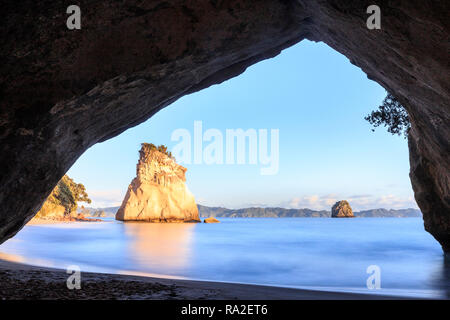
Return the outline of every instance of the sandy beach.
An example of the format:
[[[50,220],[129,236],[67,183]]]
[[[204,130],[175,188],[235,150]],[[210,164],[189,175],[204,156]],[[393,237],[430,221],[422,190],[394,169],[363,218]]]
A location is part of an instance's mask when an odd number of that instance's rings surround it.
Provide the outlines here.
[[[66,224],[72,224],[78,222],[85,222],[89,223],[96,222],[100,222],[104,223],[107,221],[102,221],[98,219],[92,218],[87,218],[84,220],[75,220],[77,219],[69,220],[63,220],[43,219],[39,219],[33,218],[25,225],[47,225]]]
[[[81,290],[69,290],[66,285],[66,281],[69,275],[63,270],[33,266],[4,260],[0,260],[0,300],[41,299],[47,300],[60,299],[78,300],[95,299],[108,300],[149,299],[170,300],[175,299],[182,300],[186,299],[201,300],[243,299],[256,300],[350,300],[397,299],[392,297],[376,295],[314,291],[266,286],[200,281],[166,279],[137,276],[97,273],[81,272]]]

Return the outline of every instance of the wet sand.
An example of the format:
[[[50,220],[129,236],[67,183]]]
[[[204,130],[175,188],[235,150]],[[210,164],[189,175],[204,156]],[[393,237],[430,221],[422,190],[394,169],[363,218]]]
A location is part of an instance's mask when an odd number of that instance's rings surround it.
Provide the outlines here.
[[[62,220],[42,219],[38,219],[34,218],[29,221],[26,225],[40,225],[67,224],[72,224],[76,222],[89,222],[87,223],[96,222],[102,222],[102,223],[106,222],[99,219],[88,217],[90,218],[86,218],[83,220],[79,220],[75,218],[73,218],[70,220]]]
[[[65,284],[69,275],[63,270],[32,266],[16,262],[0,260],[0,300],[33,299],[69,299],[74,300],[97,299],[107,300],[148,299],[174,299],[183,300],[187,299],[198,300],[237,299],[260,300],[327,300],[331,299],[335,300],[400,299],[386,296],[362,294],[325,292],[255,285],[221,283],[217,282],[166,279],[126,275],[81,272],[81,289],[69,290]]]
[[[63,224],[74,223],[75,221],[56,220],[37,219],[34,219],[34,218],[30,220],[26,225],[40,225],[59,224]]]

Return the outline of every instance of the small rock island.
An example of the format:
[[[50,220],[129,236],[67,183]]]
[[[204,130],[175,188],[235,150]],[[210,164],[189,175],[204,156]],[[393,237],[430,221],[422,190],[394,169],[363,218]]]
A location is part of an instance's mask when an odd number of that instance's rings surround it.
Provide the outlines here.
[[[221,222],[214,217],[209,217],[204,219],[204,223],[217,223]]]
[[[349,203],[346,200],[342,200],[337,202],[333,205],[331,212],[331,217],[334,218],[353,218],[354,216],[352,209]]]
[[[129,186],[126,194],[121,205],[116,214],[116,220],[127,221],[170,222],[200,222],[198,210],[193,194],[187,188],[185,184],[186,179],[185,176],[187,169],[177,163],[165,146],[157,146],[147,143],[143,143],[139,152],[140,156],[136,168],[136,176]]]

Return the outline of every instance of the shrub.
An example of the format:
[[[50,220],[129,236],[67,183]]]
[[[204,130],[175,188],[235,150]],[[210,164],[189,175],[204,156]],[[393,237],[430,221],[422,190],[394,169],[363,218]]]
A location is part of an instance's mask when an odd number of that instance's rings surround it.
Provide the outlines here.
[[[157,146],[151,143],[142,143],[142,150],[145,152],[152,150],[156,150],[166,155],[172,159],[174,159],[174,158],[171,152],[169,152],[167,146],[163,145],[161,145]]]
[[[91,199],[89,197],[83,184],[77,183],[72,179],[65,174],[53,190],[49,196],[46,201],[52,203],[56,205],[62,205],[65,209],[66,214],[70,214],[72,212],[76,210],[79,201],[82,202],[91,203]]]
[[[373,129],[381,125],[384,125],[391,134],[395,134],[400,135],[403,133],[406,139],[409,132],[411,126],[408,114],[406,110],[394,96],[388,93],[383,101],[382,105],[378,107],[378,109],[370,114],[364,118],[366,120],[373,125],[372,131],[376,131]]]

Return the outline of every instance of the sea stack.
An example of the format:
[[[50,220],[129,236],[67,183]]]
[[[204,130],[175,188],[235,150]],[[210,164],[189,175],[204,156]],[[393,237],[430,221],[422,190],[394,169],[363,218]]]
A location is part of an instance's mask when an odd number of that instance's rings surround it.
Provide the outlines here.
[[[352,209],[347,200],[342,200],[337,202],[333,205],[331,212],[331,217],[334,218],[352,218],[354,217]]]
[[[197,206],[193,195],[187,188],[185,184],[186,179],[185,176],[187,169],[175,162],[171,155],[164,146],[155,147],[153,144],[143,143],[139,153],[140,155],[136,170],[136,177],[132,180],[121,206],[116,214],[116,220],[127,221],[170,222],[200,222]]]

